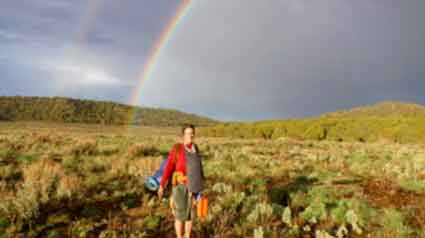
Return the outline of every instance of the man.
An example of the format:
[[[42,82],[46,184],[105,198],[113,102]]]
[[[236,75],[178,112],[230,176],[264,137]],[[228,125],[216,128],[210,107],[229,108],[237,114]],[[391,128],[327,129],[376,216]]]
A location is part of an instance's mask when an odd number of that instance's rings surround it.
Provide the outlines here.
[[[177,238],[182,238],[183,224],[184,223],[185,238],[190,238],[193,220],[196,215],[196,210],[193,205],[194,198],[200,195],[200,193],[203,189],[204,180],[204,176],[202,164],[202,159],[200,156],[197,145],[194,143],[195,129],[192,124],[185,124],[182,128],[182,137],[183,143],[178,143],[174,145],[170,152],[169,159],[165,167],[164,173],[161,179],[160,186],[158,190],[158,195],[161,199],[168,179],[172,173],[172,180],[173,187],[170,201],[172,212],[175,217],[175,227]]]

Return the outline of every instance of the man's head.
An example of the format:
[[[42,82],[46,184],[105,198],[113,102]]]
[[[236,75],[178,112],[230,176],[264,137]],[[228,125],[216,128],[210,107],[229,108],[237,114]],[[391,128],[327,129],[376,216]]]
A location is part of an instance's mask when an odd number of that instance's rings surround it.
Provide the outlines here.
[[[182,130],[183,140],[184,144],[189,144],[193,142],[195,134],[195,128],[193,124],[184,124],[182,128]]]

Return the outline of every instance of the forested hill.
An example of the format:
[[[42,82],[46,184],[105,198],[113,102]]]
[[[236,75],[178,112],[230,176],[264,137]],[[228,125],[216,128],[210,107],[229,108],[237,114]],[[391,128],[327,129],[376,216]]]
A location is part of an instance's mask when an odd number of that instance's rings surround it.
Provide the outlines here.
[[[367,117],[371,116],[378,117],[396,117],[400,116],[407,117],[420,117],[425,118],[425,106],[415,103],[395,101],[384,101],[373,105],[351,108],[353,109],[339,111],[326,114],[323,115],[326,117],[349,117],[353,118],[360,117]]]
[[[303,119],[293,119],[261,121],[246,123],[221,123],[212,127],[204,128],[200,131],[202,135],[211,136],[219,136],[245,138],[264,138],[269,139],[285,137],[300,139],[319,140],[354,141],[366,142],[383,141],[402,143],[425,143],[425,107],[419,104],[393,101],[385,101],[373,105],[353,108],[336,112],[328,113],[315,117]]]
[[[72,123],[93,123],[121,125],[131,123],[136,125],[153,126],[179,126],[187,122],[192,123],[198,126],[215,125],[219,121],[205,117],[170,109],[140,107],[136,107],[107,101],[100,101],[86,100],[58,97],[23,97],[19,96],[7,97],[0,97],[0,121],[29,121],[33,120]]]

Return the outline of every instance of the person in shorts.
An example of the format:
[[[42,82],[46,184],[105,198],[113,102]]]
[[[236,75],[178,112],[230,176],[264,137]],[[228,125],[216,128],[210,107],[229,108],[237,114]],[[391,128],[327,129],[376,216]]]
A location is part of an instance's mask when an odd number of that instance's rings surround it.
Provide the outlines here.
[[[203,189],[204,179],[204,175],[202,163],[202,159],[199,152],[198,146],[194,143],[195,127],[191,124],[185,124],[182,128],[182,137],[183,143],[178,143],[174,145],[170,152],[168,161],[165,167],[158,191],[159,198],[161,199],[168,180],[171,175],[172,177],[172,184],[173,186],[170,201],[170,206],[175,219],[175,230],[178,238],[190,238],[193,219],[196,218],[196,211],[195,202]],[[183,227],[184,229],[184,237],[183,234]]]

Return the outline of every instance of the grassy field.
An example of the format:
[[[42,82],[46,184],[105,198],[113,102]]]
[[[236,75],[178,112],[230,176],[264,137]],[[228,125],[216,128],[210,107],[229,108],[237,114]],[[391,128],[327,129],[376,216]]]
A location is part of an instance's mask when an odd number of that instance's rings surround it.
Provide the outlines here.
[[[206,194],[210,202],[209,213],[205,220],[195,222],[194,237],[316,237],[322,238],[365,237],[425,237],[425,145],[377,143],[362,143],[302,141],[283,138],[273,140],[216,138],[200,137],[196,139],[203,156],[207,185]],[[155,171],[173,144],[179,140],[179,128],[129,127],[20,122],[16,123],[0,123],[0,237],[100,237],[104,238],[174,237],[173,220],[167,198],[160,200],[144,188],[144,179]]]

